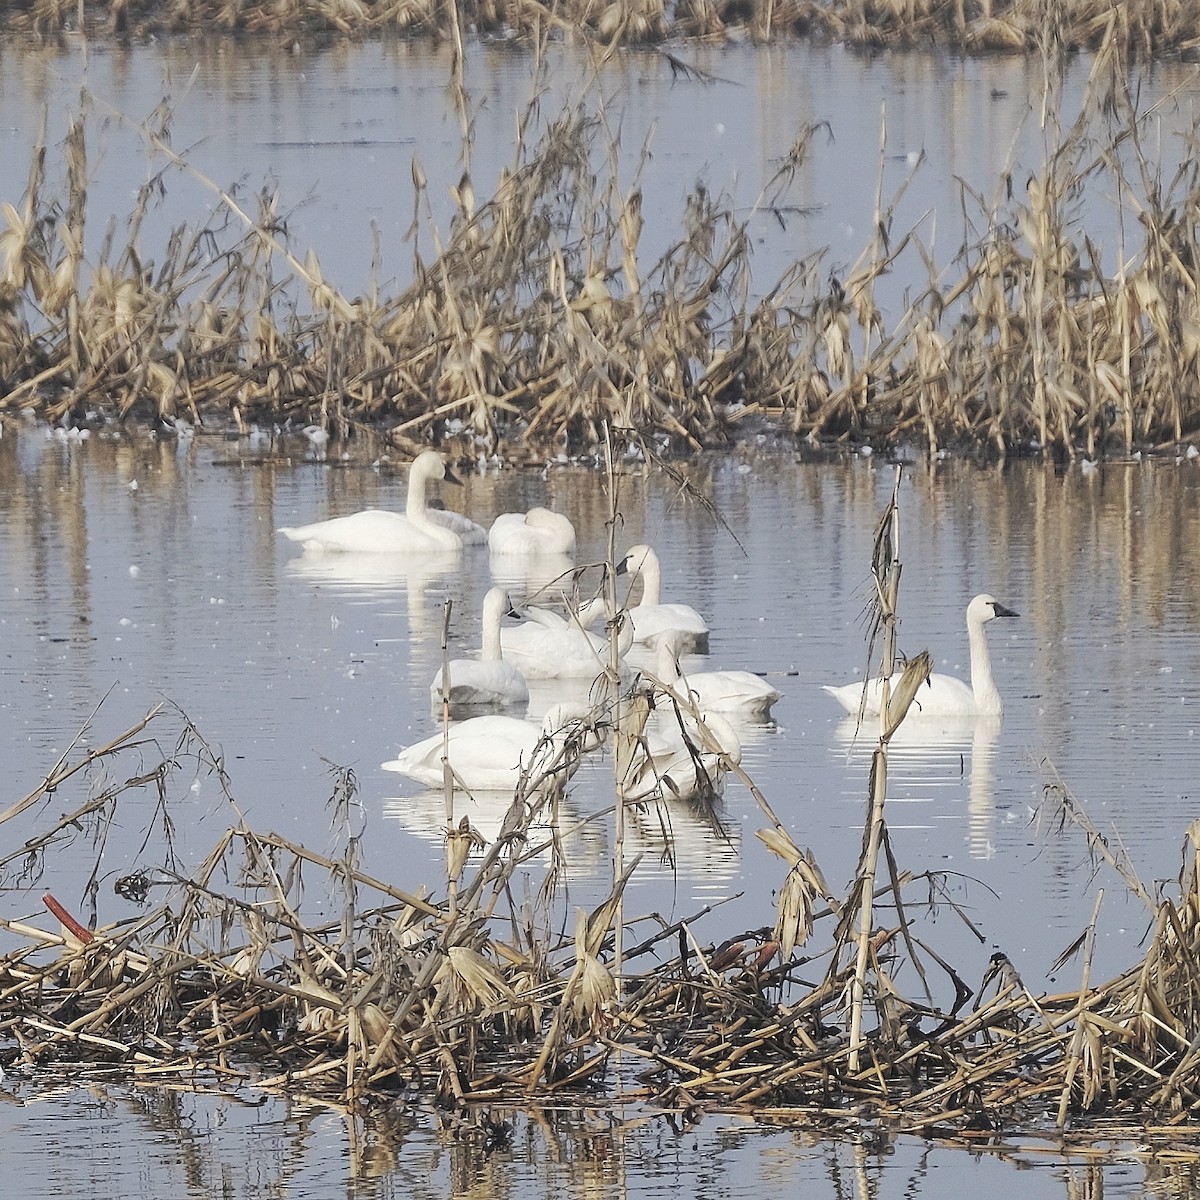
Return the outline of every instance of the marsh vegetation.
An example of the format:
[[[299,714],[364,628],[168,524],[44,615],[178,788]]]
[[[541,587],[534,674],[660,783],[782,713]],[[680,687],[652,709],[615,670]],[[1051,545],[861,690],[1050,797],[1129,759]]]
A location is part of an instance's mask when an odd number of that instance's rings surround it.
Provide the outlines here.
[[[904,1131],[943,1137],[1007,1137],[1047,1128],[1079,1144],[1093,1135],[1079,1117],[1104,1118],[1103,1133],[1188,1152],[1180,1137],[1197,1104],[1197,914],[1200,908],[1194,829],[1187,834],[1179,879],[1152,892],[1049,766],[1042,817],[1056,836],[1079,838],[1096,866],[1144,910],[1150,934],[1140,958],[1112,980],[1091,979],[1095,917],[1058,964],[1077,963],[1078,986],[1047,995],[998,950],[975,980],[939,952],[935,913],[948,910],[982,943],[986,940],[939,871],[911,871],[895,855],[887,819],[889,745],[930,667],[928,654],[913,656],[885,712],[865,779],[862,853],[847,891],[830,889],[814,856],[797,845],[751,777],[732,761],[722,763],[755,798],[762,840],[778,862],[774,904],[750,927],[726,928],[720,911],[701,910],[673,920],[629,909],[627,890],[641,863],[623,849],[622,821],[670,824],[664,797],[622,800],[621,767],[642,737],[649,703],[678,704],[650,674],[626,691],[610,679],[590,717],[519,782],[499,833],[483,837],[447,773],[442,882],[378,877],[362,868],[353,771],[337,769],[328,811],[339,849],[323,855],[244,820],[223,760],[182,712],[159,708],[103,745],[68,750],[26,798],[0,815],[19,842],[0,865],[31,893],[45,859],[82,835],[100,852],[83,891],[94,907],[86,920],[47,894],[48,919],[2,922],[14,945],[0,957],[0,1021],[7,1059],[62,1073],[78,1062],[116,1065],[141,1080],[210,1078],[222,1085],[309,1093],[353,1111],[380,1098],[418,1094],[457,1110],[533,1101],[640,1101],[672,1111],[686,1124],[712,1108],[887,1138]],[[610,894],[591,910],[572,910],[562,885],[568,830],[556,819],[580,760],[604,730],[615,741],[612,807],[592,817],[615,824]],[[173,852],[174,810],[197,774],[217,783],[230,824],[198,866],[186,867]],[[118,895],[141,909],[135,917],[101,925],[100,861],[107,827],[129,809],[153,813],[136,869],[111,882]],[[882,672],[890,670],[899,591],[898,506],[892,501],[874,539]],[[55,816],[50,799],[84,774],[93,781],[81,806]],[[535,856],[548,863],[542,888],[530,896],[518,876]],[[316,897],[321,917],[305,915]]]
[[[601,103],[545,119],[540,91],[523,114],[511,162],[487,198],[473,188],[470,101],[460,79],[452,89],[464,136],[453,220],[440,229],[420,160],[411,162],[411,283],[392,291],[369,279],[352,295],[329,283],[315,254],[289,244],[286,196],[224,189],[206,179],[216,214],[201,227],[178,222],[165,246],[144,245],[146,213],[167,203],[176,171],[199,175],[170,145],[170,112],[164,108],[141,132],[161,168],[143,188],[131,216],[98,236],[88,216],[89,116],[80,113],[63,145],[37,148],[23,193],[6,201],[0,264],[0,413],[25,411],[59,424],[183,419],[219,433],[275,424],[314,425],[335,439],[378,433],[404,454],[431,440],[466,458],[494,452],[514,460],[597,449],[603,424],[635,430],[678,453],[724,444],[766,424],[804,447],[921,445],[927,452],[967,448],[995,457],[1032,451],[1093,457],[1180,444],[1200,426],[1195,241],[1200,185],[1190,150],[1166,167],[1145,135],[1154,112],[1138,110],[1129,63],[1114,32],[1097,56],[1079,109],[1065,113],[1048,58],[1043,166],[1024,181],[1005,175],[989,191],[962,187],[956,249],[947,259],[946,214],[937,227],[898,228],[895,215],[908,183],[885,195],[882,148],[870,238],[847,269],[835,270],[823,249],[770,270],[752,258],[757,227],[803,220],[793,183],[822,128],[803,128],[750,212],[701,184],[691,193],[667,252],[645,261],[642,186],[615,169],[617,142]],[[1116,198],[1119,242],[1085,227],[1083,197],[1102,193]]]

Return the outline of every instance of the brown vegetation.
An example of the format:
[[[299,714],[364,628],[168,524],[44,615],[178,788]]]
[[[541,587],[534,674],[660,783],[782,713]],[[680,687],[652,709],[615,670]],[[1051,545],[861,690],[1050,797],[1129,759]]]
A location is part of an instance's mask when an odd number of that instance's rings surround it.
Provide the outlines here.
[[[324,38],[367,35],[382,32],[437,38],[460,37],[463,29],[521,37],[545,32],[597,41],[609,47],[652,44],[679,37],[721,38],[746,32],[757,38],[806,37],[876,48],[939,44],[979,52],[1098,48],[1112,20],[1124,47],[1134,54],[1194,53],[1200,45],[1200,12],[1182,0],[1158,3],[1069,0],[1049,5],[1038,0],[872,0],[682,0],[671,6],[660,0],[575,0],[571,3],[536,0],[467,0],[449,6],[430,0],[293,0],[283,3],[178,0],[167,5],[150,0],[117,0],[104,4],[58,0],[11,0],[0,7],[7,27],[51,37],[81,25],[93,34],[142,35],[213,31]]]
[[[684,451],[736,438],[740,424],[765,418],[810,446],[861,441],[983,448],[997,456],[1033,448],[1088,456],[1177,443],[1200,432],[1200,168],[1193,152],[1170,180],[1141,149],[1140,124],[1115,34],[1096,61],[1082,111],[1048,148],[1046,166],[1013,198],[992,202],[964,193],[962,245],[950,262],[938,262],[917,229],[898,235],[891,206],[879,195],[872,239],[844,279],[830,276],[820,253],[793,263],[769,286],[750,276],[753,222],[792,219],[788,188],[816,130],[803,134],[750,215],[733,212],[725,197],[697,189],[681,218],[681,239],[655,264],[641,260],[642,191],[616,181],[602,117],[575,110],[549,123],[539,140],[522,143],[490,200],[478,200],[467,169],[454,193],[458,211],[448,232],[434,228],[421,166],[413,163],[413,213],[414,253],[411,285],[396,295],[348,297],[326,282],[316,257],[292,252],[277,196],[264,192],[252,208],[210,183],[221,202],[214,222],[200,230],[181,225],[153,261],[139,242],[142,220],[165,186],[160,176],[145,187],[120,241],[111,230],[96,262],[84,262],[87,163],[85,123],[77,120],[65,144],[65,178],[58,190],[47,182],[47,150],[37,150],[23,197],[5,204],[0,244],[0,415],[26,409],[55,422],[184,417],[215,429],[291,419],[341,437],[369,427],[405,449],[432,440],[473,457],[482,448],[516,455],[597,449],[605,425],[632,429]],[[1116,247],[1116,275],[1075,213],[1083,187],[1121,197],[1131,244]],[[904,312],[883,314],[875,297],[880,277],[914,271]],[[168,163],[191,170],[168,146],[166,114],[143,134]],[[468,130],[461,77],[456,95]]]

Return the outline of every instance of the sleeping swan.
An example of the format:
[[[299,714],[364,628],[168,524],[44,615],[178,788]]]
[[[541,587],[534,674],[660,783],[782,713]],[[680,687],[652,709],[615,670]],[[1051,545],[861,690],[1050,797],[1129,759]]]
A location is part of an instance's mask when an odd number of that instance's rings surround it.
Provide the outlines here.
[[[542,507],[535,507],[524,513],[503,513],[496,517],[488,531],[488,542],[491,556],[506,556],[537,557],[551,555],[574,556],[576,549],[576,533],[571,521],[564,515]]]
[[[508,594],[502,587],[493,587],[485,596],[482,614],[482,646],[480,659],[454,659],[449,664],[450,691],[446,698],[452,712],[463,709],[489,707],[504,708],[525,706],[529,699],[528,687],[521,671],[502,657],[500,632],[502,617],[512,614]],[[430,688],[431,698],[435,707],[442,705],[442,670],[438,669]]]
[[[928,685],[919,686],[910,710],[910,714],[923,716],[998,717],[1002,711],[1002,701],[993,679],[984,625],[997,617],[1013,617],[1020,615],[1005,607],[988,594],[979,594],[971,601],[966,610],[971,660],[971,684],[952,676],[936,673],[929,675]],[[823,689],[833,696],[849,713],[858,714],[865,691],[865,713],[877,715],[881,708],[882,682],[875,677],[865,684],[858,682],[842,686],[824,685]],[[899,680],[899,673],[892,675],[893,688]]]
[[[643,584],[642,603],[627,609],[633,624],[634,641],[656,647],[661,635],[670,630],[678,631],[682,635],[678,648],[679,652],[707,653],[709,628],[697,610],[687,605],[675,603],[660,603],[661,569],[657,554],[649,545],[640,544],[631,548],[617,567],[617,575],[628,574],[640,576]]]
[[[426,450],[417,457],[410,469],[405,515],[388,510],[372,509],[299,527],[283,527],[278,531],[310,552],[347,552],[440,553],[461,551],[464,544],[475,544],[487,539],[484,529],[460,514],[426,507],[426,486],[429,481],[446,479],[451,482],[459,482],[446,465],[442,455],[433,450]]]

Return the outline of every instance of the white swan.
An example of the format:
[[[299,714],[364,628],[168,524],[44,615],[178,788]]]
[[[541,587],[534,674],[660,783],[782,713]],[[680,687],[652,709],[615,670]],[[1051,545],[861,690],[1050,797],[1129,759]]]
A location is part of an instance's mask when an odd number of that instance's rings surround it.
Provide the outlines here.
[[[669,630],[678,630],[683,636],[679,646],[681,651],[707,652],[709,629],[702,616],[693,608],[684,604],[660,602],[661,570],[657,554],[649,545],[639,544],[629,550],[617,568],[617,575],[629,573],[640,576],[643,584],[643,594],[640,604],[627,609],[633,624],[635,642],[656,646],[661,635]]]
[[[1002,701],[993,679],[984,625],[997,617],[1013,617],[1020,615],[1001,604],[988,594],[980,594],[973,598],[965,611],[970,646],[971,680],[969,684],[955,677],[937,673],[930,675],[928,684],[919,687],[909,712],[927,717],[946,716],[954,717],[999,716],[1002,711]],[[859,712],[865,689],[865,714],[879,714],[882,697],[882,682],[876,677],[865,684],[858,682],[841,686],[823,685],[823,689],[835,698],[847,712],[855,714]],[[900,677],[897,673],[892,678],[893,688]]]
[[[683,639],[679,631],[672,630],[662,634],[658,644],[657,668],[660,681],[675,690],[685,700],[690,697],[702,714],[721,713],[727,716],[749,721],[766,719],[773,704],[781,698],[781,693],[759,675],[746,670],[715,670],[682,675],[678,662],[679,644]]]
[[[485,596],[482,613],[482,646],[480,659],[454,659],[449,664],[449,693],[446,698],[452,712],[471,708],[494,707],[505,708],[525,706],[530,694],[522,671],[502,658],[500,631],[502,618],[512,610],[506,589],[494,586]],[[440,667],[430,687],[431,701],[439,708],[443,701],[442,681],[443,673]]]
[[[503,657],[519,668],[528,679],[571,678],[593,678],[608,667],[610,657],[610,637],[602,637],[583,628],[575,621],[564,621],[562,625],[549,624],[543,619],[525,621],[520,626],[502,628],[500,634]],[[617,638],[618,659],[623,657],[632,643],[632,629],[628,620],[620,620]]]
[[[482,528],[459,514],[427,507],[426,486],[429,481],[445,479],[458,482],[437,451],[427,450],[419,455],[410,468],[405,515],[386,510],[371,509],[298,527],[283,527],[277,531],[313,552],[342,552],[439,553],[460,551],[464,545],[484,541],[487,535]]]
[[[732,725],[720,713],[705,714],[703,720],[707,736],[687,713],[677,713],[673,706],[661,704],[651,715],[618,783],[620,793],[626,801],[637,802],[659,797],[680,800],[710,797],[720,792],[729,769],[741,761],[741,743]]]
[[[524,513],[503,513],[496,517],[488,532],[488,543],[491,554],[497,556],[537,557],[547,555],[574,555],[576,550],[576,533],[571,521],[564,515],[542,507],[535,507]]]
[[[445,752],[461,785],[469,791],[515,791],[523,771],[537,772],[547,770],[554,764],[564,741],[580,724],[580,712],[574,705],[556,705],[547,714],[541,726],[515,717],[494,714],[476,717],[451,725],[446,740],[440,732],[401,751],[397,758],[381,763],[382,769],[403,774],[428,787],[441,787],[443,780],[443,756]]]

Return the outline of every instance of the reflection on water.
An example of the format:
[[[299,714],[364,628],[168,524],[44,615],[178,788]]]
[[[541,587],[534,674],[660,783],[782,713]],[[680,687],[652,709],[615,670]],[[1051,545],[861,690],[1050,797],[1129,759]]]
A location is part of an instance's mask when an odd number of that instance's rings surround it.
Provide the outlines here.
[[[554,1196],[634,1196],[650,1200],[713,1195],[735,1200],[787,1200],[802,1193],[870,1200],[1000,1194],[1019,1168],[1022,1195],[1030,1200],[1146,1195],[1164,1198],[1194,1194],[1197,1167],[1166,1152],[1161,1160],[1144,1152],[1101,1162],[1045,1146],[980,1145],[973,1153],[910,1139],[836,1140],[713,1114],[687,1125],[679,1116],[627,1107],[535,1109],[527,1113],[498,1107],[435,1114],[399,1101],[366,1115],[352,1115],[340,1107],[262,1094],[129,1086],[97,1079],[93,1085],[47,1088],[21,1070],[8,1083],[18,1103],[0,1104],[0,1133],[8,1195],[30,1197],[154,1195],[242,1200],[275,1195],[354,1196],[361,1200],[478,1196],[499,1200]]]
[[[697,898],[724,899],[732,893],[731,882],[737,879],[741,871],[741,827],[733,820],[724,804],[681,800],[666,796],[626,809],[625,825],[627,858],[643,855],[644,876],[674,883],[685,881],[693,884],[693,893]]]
[[[286,570],[289,575],[327,589],[334,595],[350,599],[357,597],[377,599],[400,597],[405,598],[409,632],[414,638],[429,639],[441,636],[443,592],[431,596],[433,584],[462,569],[464,556],[456,553],[423,555],[382,553],[323,553],[306,550],[288,561]]]
[[[529,824],[525,844],[517,853],[530,864],[545,868],[552,859],[568,880],[586,880],[603,871],[611,856],[606,824],[581,810],[569,796],[555,798],[552,806],[538,805]],[[382,797],[381,812],[385,819],[398,822],[402,827],[434,848],[431,861],[444,850],[446,829],[467,817],[473,829],[489,844],[497,838],[513,803],[512,792],[478,790],[468,795],[460,790],[455,791],[452,813],[448,813],[444,793],[423,788],[408,795]]]
[[[925,717],[910,712],[888,743],[889,800],[905,805],[895,823],[919,823],[922,819],[907,805],[929,805],[939,815],[955,802],[965,783],[968,852],[972,858],[989,858],[996,852],[991,830],[994,822],[993,791],[996,749],[1001,731],[1001,717]],[[873,734],[878,719],[867,717],[861,725],[854,716],[846,716],[833,731],[833,749],[866,769],[878,743]]]

